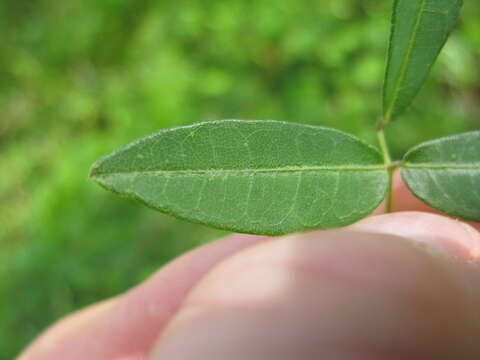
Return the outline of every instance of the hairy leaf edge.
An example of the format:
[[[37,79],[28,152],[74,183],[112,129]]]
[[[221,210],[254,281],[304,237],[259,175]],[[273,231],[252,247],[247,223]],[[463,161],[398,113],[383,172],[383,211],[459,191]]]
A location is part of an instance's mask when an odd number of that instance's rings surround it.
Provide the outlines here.
[[[166,215],[171,216],[177,219],[184,221],[214,228],[221,230],[240,233],[256,235],[273,236],[282,236],[291,233],[309,231],[330,229],[336,227],[305,227],[292,232],[272,231],[249,231],[240,226],[231,226],[231,227],[219,225],[185,217],[173,212],[168,209],[150,203],[141,198],[133,192],[129,193],[120,192],[116,191],[107,185],[102,183],[101,179],[94,179],[95,182],[108,191],[113,193],[123,198],[133,200],[149,208],[160,212]],[[378,202],[370,208],[364,211],[361,216],[357,217],[352,221],[338,227],[348,226],[372,214],[380,205],[385,199],[387,191],[388,176],[386,171],[382,171],[384,174],[384,183],[382,184],[383,190]]]
[[[347,137],[354,141],[367,147],[378,154],[381,159],[382,155],[381,152],[374,146],[351,134],[333,128],[322,126],[303,124],[284,121],[270,120],[249,120],[228,119],[224,120],[219,120],[199,122],[188,125],[174,127],[163,129],[149,135],[137,139],[126,145],[120,147],[110,153],[99,158],[91,167],[89,177],[94,180],[98,176],[103,174],[97,173],[103,162],[119,154],[120,153],[151,139],[169,132],[178,130],[179,129],[187,129],[205,125],[215,124],[236,123],[247,123],[251,124],[266,123],[274,123],[283,124],[291,126],[297,126],[303,128],[322,129],[337,133]]]
[[[105,189],[121,197],[130,199],[140,203],[151,209],[155,210],[184,221],[223,230],[236,232],[255,235],[278,236],[287,234],[286,232],[264,231],[259,232],[253,231],[247,231],[240,226],[225,227],[181,216],[166,209],[150,203],[141,198],[134,193],[126,193],[116,191],[109,186],[102,182],[102,174],[97,175],[95,172],[101,165],[105,161],[121,152],[152,138],[180,128],[192,128],[204,124],[220,124],[228,122],[250,123],[254,124],[262,122],[282,123],[295,126],[304,127],[310,127],[316,129],[324,129],[342,134],[378,153],[381,159],[382,155],[377,148],[355,136],[333,128],[321,126],[302,124],[283,121],[271,120],[242,120],[230,119],[228,120],[219,120],[204,122],[198,122],[193,124],[171,128],[163,129],[147,136],[138,139],[126,145],[121,147],[106,155],[100,158],[92,165],[89,177]],[[361,216],[356,217],[354,221],[344,224],[343,227],[354,223],[366,217],[375,211],[385,198],[387,193],[388,186],[388,173],[386,168],[379,167],[378,170],[368,170],[383,172],[384,176],[383,188],[381,192],[383,196],[379,196],[379,201],[369,209],[364,211]],[[296,230],[295,232],[328,229],[320,227],[304,227],[306,228]]]

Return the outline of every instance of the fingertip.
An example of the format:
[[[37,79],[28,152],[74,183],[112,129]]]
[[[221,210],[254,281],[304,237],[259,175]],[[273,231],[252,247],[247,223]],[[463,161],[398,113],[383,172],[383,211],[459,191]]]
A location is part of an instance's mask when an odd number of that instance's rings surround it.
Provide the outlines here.
[[[239,253],[216,268],[197,285],[163,335],[158,339],[150,359],[246,359],[302,359],[325,358],[360,359],[399,359],[422,358],[451,359],[454,353],[459,356],[480,351],[473,338],[480,334],[472,318],[472,305],[455,269],[448,262],[413,242],[397,235],[350,228],[338,230],[293,235],[263,244]]]

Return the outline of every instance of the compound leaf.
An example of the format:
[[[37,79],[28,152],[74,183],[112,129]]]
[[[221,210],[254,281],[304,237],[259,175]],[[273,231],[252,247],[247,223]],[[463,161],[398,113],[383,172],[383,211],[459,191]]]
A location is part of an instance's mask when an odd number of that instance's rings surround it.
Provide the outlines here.
[[[387,185],[387,176],[382,157],[376,149],[349,135],[333,129],[274,121],[254,121],[226,120],[201,123],[190,126],[167,129],[136,141],[97,161],[92,167],[91,177],[105,188],[138,200],[151,207],[183,219],[233,231],[259,234],[276,235],[308,229],[336,227],[352,223],[371,213],[385,197]]]
[[[463,0],[395,0],[392,21],[391,37],[387,60],[387,68],[384,89],[384,121],[387,122],[399,115],[410,105],[420,89],[437,57],[456,23]]]
[[[407,153],[405,157],[405,163],[401,171],[403,179],[412,192],[419,198],[432,207],[452,216],[475,221],[480,221],[480,131],[466,133],[440,139],[421,144]]]

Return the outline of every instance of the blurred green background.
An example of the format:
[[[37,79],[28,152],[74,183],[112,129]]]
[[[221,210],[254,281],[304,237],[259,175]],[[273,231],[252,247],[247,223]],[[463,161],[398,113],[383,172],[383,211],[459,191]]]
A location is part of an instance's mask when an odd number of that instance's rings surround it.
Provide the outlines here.
[[[71,0],[1,0],[0,5],[0,359],[10,359],[45,327],[60,317],[81,307],[117,294],[136,284],[172,258],[194,246],[221,236],[222,232],[178,221],[106,192],[87,179],[89,167],[98,157],[134,139],[162,128],[200,121],[229,118],[287,120],[338,127],[374,143],[372,127],[380,113],[382,79],[392,1],[364,0],[227,0],[190,1],[175,0]],[[480,127],[480,2],[467,0],[459,26],[449,42],[424,89],[404,119],[393,124],[387,131],[396,156],[419,141]]]

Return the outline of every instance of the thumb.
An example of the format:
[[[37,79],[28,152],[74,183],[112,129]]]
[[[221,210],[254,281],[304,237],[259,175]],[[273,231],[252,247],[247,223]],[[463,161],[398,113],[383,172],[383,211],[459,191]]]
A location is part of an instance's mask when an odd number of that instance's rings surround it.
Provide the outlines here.
[[[459,249],[480,244],[480,236],[474,231],[457,225],[455,221],[435,215],[420,213],[405,213],[373,217],[348,228],[294,235],[272,240],[242,251],[214,268],[193,290],[165,331],[157,340],[149,359],[189,360],[198,359],[220,360],[313,359],[452,359],[480,358],[480,316],[478,308],[480,290],[473,286],[479,282],[480,274],[473,259],[466,260]],[[470,244],[463,241],[471,236]],[[411,226],[414,217],[416,226]]]

